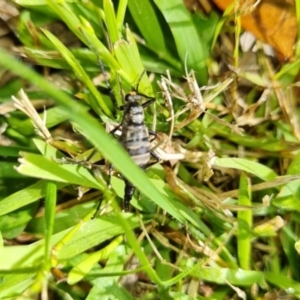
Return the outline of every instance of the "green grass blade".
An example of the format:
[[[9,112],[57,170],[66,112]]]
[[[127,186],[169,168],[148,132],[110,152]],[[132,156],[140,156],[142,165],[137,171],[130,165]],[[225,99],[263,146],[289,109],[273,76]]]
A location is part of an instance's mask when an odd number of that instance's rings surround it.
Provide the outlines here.
[[[123,70],[126,70],[128,77],[129,75],[130,80],[129,82],[131,86],[135,88],[139,83],[139,92],[145,93],[147,95],[152,96],[153,94],[152,87],[149,80],[147,75],[145,73],[141,79],[141,76],[144,71],[144,67],[140,57],[137,45],[131,32],[128,28],[126,31],[127,41],[123,40],[119,40],[114,47],[116,57],[121,66]]]
[[[224,24],[228,18],[228,17],[231,13],[234,7],[235,3],[233,2],[229,5],[228,5],[222,17],[219,21],[216,27],[214,36],[212,44],[212,48],[214,48],[216,41],[219,36],[224,25]]]
[[[44,234],[45,238],[44,250],[44,254],[40,268],[38,272],[34,283],[30,287],[30,294],[35,294],[40,292],[47,279],[51,266],[51,259],[50,261],[51,253],[51,240],[53,232],[55,216],[56,198],[56,194],[57,192],[55,184],[51,182],[47,182],[46,186],[45,205],[45,230]]]
[[[222,158],[214,157],[212,160],[212,165],[215,166],[225,168],[232,168],[251,173],[252,174],[265,181],[269,181],[276,178],[277,174],[271,169],[259,163],[251,161],[246,159],[238,158]]]
[[[300,300],[300,284],[299,282],[289,278],[286,275],[280,274],[273,272],[265,272],[265,277],[268,282],[286,291],[288,295],[289,295],[293,296]]]
[[[93,247],[100,244],[105,241],[119,235],[124,234],[124,230],[120,224],[116,215],[109,215],[107,216],[101,216],[101,218],[90,220],[83,224],[79,222],[73,235],[68,235],[72,230],[73,228],[62,231],[52,236],[50,244],[57,245],[58,252],[57,255],[58,262],[63,263],[79,254],[84,252]],[[0,260],[1,270],[11,270],[16,269],[15,265],[18,261],[18,268],[20,269],[32,266],[36,271],[36,266],[39,266],[44,254],[44,247],[45,239],[29,245],[9,246],[0,249]],[[137,217],[126,215],[131,230],[140,226]],[[88,214],[87,219],[91,217]]]
[[[252,204],[251,199],[251,186],[249,178],[242,172],[240,179],[239,194],[238,200],[238,204],[242,206],[249,206],[249,209],[247,210],[238,211],[237,221],[238,221],[237,241],[238,247],[238,255],[240,267],[245,270],[251,270],[250,264],[251,258],[251,240],[252,218],[252,212],[251,208]]]
[[[95,252],[90,255],[80,263],[77,265],[69,272],[68,277],[68,283],[70,284],[74,284],[81,280],[82,280],[83,277],[87,275],[95,264],[101,260],[105,260],[109,258],[109,256],[111,253],[123,240],[122,236],[118,236],[105,247],[100,250]]]
[[[56,198],[57,191],[57,187],[54,183],[50,182],[48,182],[46,186],[45,205],[45,235],[44,233],[45,239],[45,257],[44,262],[46,266],[47,266],[50,261],[49,260],[49,256],[51,249],[52,245],[51,244],[51,240],[53,232],[55,216]]]
[[[300,275],[300,271],[298,267],[300,262],[300,258],[298,253],[297,253],[295,244],[296,244],[298,237],[293,230],[291,225],[288,224],[283,227],[281,232],[280,233],[280,239],[282,243],[283,249],[287,258],[289,262],[290,270],[292,271],[293,277],[299,281]]]
[[[118,63],[109,51],[103,44],[96,36],[89,22],[82,17],[75,15],[70,7],[67,2],[58,2],[50,0],[46,0],[49,6],[66,24],[75,35],[85,44],[89,47],[92,46],[93,49],[95,49],[103,61],[105,63],[109,65],[111,69],[115,70],[125,81],[130,82],[126,74],[120,67]]]
[[[298,211],[298,213],[300,209],[299,204],[299,198],[300,180],[292,180],[289,182],[284,184],[280,190],[280,191],[275,199],[273,199],[272,204],[281,209],[289,211]],[[298,153],[293,159],[288,168],[287,173],[289,175],[296,175],[300,174],[300,154]]]
[[[227,284],[228,282],[233,285],[244,286],[250,286],[256,283],[264,286],[265,281],[264,276],[264,272],[238,269],[234,269],[215,267],[204,267],[197,263],[197,268],[193,268],[193,270],[191,274],[197,278],[211,282],[214,282],[220,284]]]
[[[46,30],[43,30],[44,33],[59,51],[64,58],[69,64],[72,68],[75,73],[82,81],[86,85],[96,100],[94,101],[93,97],[90,97],[93,101],[90,103],[96,113],[98,113],[101,117],[103,113],[99,110],[99,106],[107,116],[112,117],[112,113],[111,112],[93,83],[82,67],[78,62],[71,52],[50,32]]]
[[[161,25],[159,23],[158,19],[152,6],[150,1],[146,0],[142,1],[136,0],[128,0],[128,7],[132,16],[142,35],[146,41],[147,45],[152,49],[155,49],[155,51],[159,57],[164,58],[168,53]]]
[[[205,45],[200,39],[190,14],[181,0],[175,0],[171,1],[165,0],[155,0],[156,4],[164,16],[172,32],[176,45],[179,56],[183,67],[186,64],[188,70],[193,69],[195,72],[196,77],[200,84],[207,84],[207,75],[206,60],[208,56],[208,51]]]
[[[45,179],[72,184],[80,185],[84,187],[89,187],[103,190],[103,187],[95,178],[85,167],[74,164],[60,164],[56,162],[41,155],[29,153],[21,153],[22,157],[20,160],[21,164],[17,169],[21,174],[26,175],[33,177]]]
[[[128,0],[120,0],[119,3],[117,11],[117,15],[116,17],[118,29],[120,31],[124,23],[124,19],[128,3]]]
[[[111,0],[104,0],[103,2],[103,6],[105,15],[105,19],[107,27],[108,33],[110,40],[111,43],[113,44],[120,39],[118,26],[114,9],[113,4]]]
[[[34,184],[8,196],[0,201],[0,216],[16,210],[21,207],[23,207],[27,205],[36,201],[37,201],[45,196],[45,190],[47,183],[46,181],[41,180]],[[57,189],[59,189],[67,185],[66,183],[54,183],[57,185]]]

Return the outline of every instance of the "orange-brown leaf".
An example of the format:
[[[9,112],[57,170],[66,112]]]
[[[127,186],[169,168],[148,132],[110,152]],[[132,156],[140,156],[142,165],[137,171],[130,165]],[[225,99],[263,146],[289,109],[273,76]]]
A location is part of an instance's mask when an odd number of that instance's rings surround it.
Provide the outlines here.
[[[257,1],[251,0],[240,1],[240,12],[242,16],[242,25],[244,29],[253,33],[256,37],[258,39],[272,46],[277,52],[280,59],[290,59],[293,55],[294,50],[293,47],[295,42],[297,31],[297,24],[295,10],[294,1],[280,0],[263,0],[255,7],[252,5]],[[213,0],[214,3],[224,10],[234,1],[232,0]]]

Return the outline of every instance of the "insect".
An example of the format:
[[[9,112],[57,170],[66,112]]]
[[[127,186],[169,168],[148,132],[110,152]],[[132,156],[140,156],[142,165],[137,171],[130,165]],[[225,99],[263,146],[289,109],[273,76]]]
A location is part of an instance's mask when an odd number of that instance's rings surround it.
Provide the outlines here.
[[[119,125],[110,132],[113,134],[122,126],[122,131],[120,141],[122,145],[136,164],[144,170],[151,165],[159,161],[159,157],[151,150],[151,143],[156,137],[156,133],[148,129],[144,122],[144,108],[148,106],[154,102],[156,98],[152,98],[137,92],[138,86],[137,89],[130,92],[125,96],[125,104],[119,108],[124,111],[121,124]],[[124,180],[125,184],[124,197],[124,212],[130,212],[130,202],[133,196],[135,190],[135,186],[125,178]],[[139,102],[143,98],[150,99],[141,105]],[[155,162],[150,163],[150,159],[151,155],[155,160]],[[151,141],[149,136],[152,135],[153,139]]]
[[[159,161],[159,157],[151,150],[151,143],[156,137],[156,133],[148,129],[144,122],[144,108],[155,102],[155,98],[147,96],[138,92],[139,84],[145,72],[143,71],[138,81],[137,87],[127,94],[125,96],[125,104],[118,108],[123,111],[124,111],[121,123],[109,133],[114,134],[117,130],[121,128],[121,135],[119,139],[124,148],[129,154],[136,164],[143,169],[145,169],[151,165]],[[130,210],[130,201],[132,198],[136,187],[124,177],[125,186],[124,195],[124,211],[127,212]],[[97,56],[98,62],[111,98],[114,103],[116,98],[112,89],[109,84],[102,60],[101,59],[95,50],[94,51]],[[111,172],[111,166],[108,178],[108,184],[110,187]],[[141,104],[139,103],[144,98],[149,100]],[[151,156],[156,160],[150,164],[150,159]],[[151,141],[149,136],[152,135],[153,139]],[[98,212],[99,204],[97,210]]]

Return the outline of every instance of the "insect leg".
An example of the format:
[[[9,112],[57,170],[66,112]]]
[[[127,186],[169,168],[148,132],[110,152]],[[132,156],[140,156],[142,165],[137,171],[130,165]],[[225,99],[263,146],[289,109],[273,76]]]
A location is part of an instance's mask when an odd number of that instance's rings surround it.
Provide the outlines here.
[[[113,135],[122,125],[121,124],[117,125],[114,129],[112,129],[109,133]]]
[[[137,85],[135,90],[138,91],[140,82],[141,82],[142,77],[143,77],[146,72],[146,69],[144,69],[140,76],[139,76]]]
[[[150,163],[146,166],[148,167],[158,162],[160,159],[159,157],[154,151],[150,150],[150,154],[155,160],[155,162]]]
[[[101,198],[98,202],[98,204],[96,208],[96,210],[92,218],[93,220],[95,218],[99,211],[103,200],[104,194],[103,194]]]
[[[150,98],[147,96],[139,93],[139,95],[141,95],[146,98],[151,99],[145,102],[146,103],[144,103],[140,105],[144,108],[150,105],[155,102],[156,99],[154,98]]]
[[[160,160],[159,156],[152,150],[150,150],[150,154],[155,160],[154,162],[147,164],[147,168],[148,167],[156,163]],[[150,143],[156,139],[158,135],[157,134],[157,133],[151,130],[148,131],[150,136],[151,134],[153,137],[150,141]]]
[[[153,137],[150,141],[150,143],[156,139],[157,137],[157,133],[155,131],[149,130],[148,129],[149,135],[152,135]]]
[[[109,190],[111,187],[111,178],[112,168],[113,170],[112,164],[109,164],[108,176],[107,179],[106,183]],[[100,209],[104,196],[105,193],[103,192],[102,198],[100,199],[96,208],[96,210],[92,218],[93,219],[94,219],[100,210]]]
[[[109,163],[109,167],[108,174],[107,184],[109,189],[111,188],[111,178],[113,167],[111,163]],[[113,129],[110,131],[110,134],[114,135],[113,134],[123,125],[121,124],[118,125]]]

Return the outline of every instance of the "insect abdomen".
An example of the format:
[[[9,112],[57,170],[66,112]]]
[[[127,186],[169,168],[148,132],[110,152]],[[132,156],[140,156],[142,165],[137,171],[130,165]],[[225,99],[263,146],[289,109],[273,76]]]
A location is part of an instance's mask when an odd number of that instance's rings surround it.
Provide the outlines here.
[[[144,125],[132,125],[125,128],[127,129],[122,131],[121,142],[123,146],[127,151],[136,164],[144,169],[149,162],[150,158],[150,151],[151,147],[150,146],[148,128]]]

